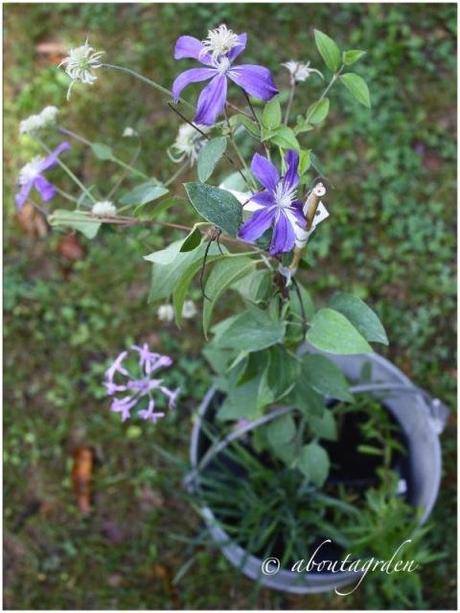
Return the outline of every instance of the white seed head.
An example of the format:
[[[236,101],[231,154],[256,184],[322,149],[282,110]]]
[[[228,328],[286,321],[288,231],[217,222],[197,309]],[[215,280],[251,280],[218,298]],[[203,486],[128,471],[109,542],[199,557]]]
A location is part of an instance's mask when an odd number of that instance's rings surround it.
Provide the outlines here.
[[[55,123],[59,112],[56,106],[47,106],[38,114],[32,115],[20,122],[19,130],[20,134],[30,134],[49,127]]]
[[[310,60],[306,64],[292,60],[291,60],[281,65],[287,68],[291,75],[291,80],[295,82],[302,82],[311,76],[312,73],[316,73],[323,78],[322,73],[318,70],[310,67]]]
[[[184,302],[182,313],[183,318],[188,319],[190,319],[194,317],[197,313],[197,309],[194,302],[192,300],[188,300]]]
[[[190,167],[196,162],[199,153],[206,141],[205,137],[189,124],[183,124],[179,129],[175,142],[170,148],[168,152],[169,156],[174,162],[178,163],[186,159],[190,160]],[[196,125],[205,134],[210,130],[209,126]]]
[[[103,217],[106,216],[114,216],[117,214],[117,210],[114,204],[110,201],[99,201],[94,204],[91,210],[92,214]]]
[[[159,306],[157,313],[158,317],[160,321],[169,322],[173,321],[174,317],[174,309],[172,305],[170,304],[164,304]]]
[[[18,181],[19,185],[24,185],[32,181],[41,174],[39,168],[45,158],[41,156],[36,156],[21,169],[19,173]]]
[[[88,45],[88,39],[85,44],[79,47],[70,50],[68,55],[58,66],[65,66],[65,72],[72,80],[68,90],[67,99],[69,99],[72,86],[77,81],[87,84],[92,84],[96,81],[97,77],[93,74],[93,70],[101,67],[100,57],[105,53],[102,51],[95,51],[94,48]]]
[[[137,135],[137,133],[133,128],[128,126],[128,127],[125,128],[122,135],[124,137],[133,137]]]
[[[226,54],[235,47],[241,44],[238,39],[238,35],[228,28],[225,24],[221,24],[218,28],[208,31],[208,37],[202,41],[203,47],[201,54],[210,54],[215,61],[221,56]]]

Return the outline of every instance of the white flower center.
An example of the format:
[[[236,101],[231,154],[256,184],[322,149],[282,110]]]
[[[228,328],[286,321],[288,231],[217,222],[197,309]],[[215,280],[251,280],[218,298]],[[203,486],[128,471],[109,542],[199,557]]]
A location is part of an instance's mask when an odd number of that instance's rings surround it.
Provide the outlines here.
[[[44,160],[44,157],[38,156],[34,158],[21,169],[18,180],[20,185],[26,184],[32,181],[40,175],[39,167]]]
[[[274,194],[274,198],[276,205],[280,208],[286,208],[290,207],[292,203],[295,199],[296,187],[288,188],[286,187],[283,181],[282,181],[277,184]]]
[[[230,67],[231,66],[231,62],[230,61],[227,57],[224,56],[217,61],[216,60],[215,66],[219,74],[225,74]]]
[[[224,24],[213,30],[209,30],[207,39],[203,40],[203,47],[202,54],[208,53],[211,54],[212,58],[215,60],[221,56],[227,54],[231,49],[240,44],[237,35]]]

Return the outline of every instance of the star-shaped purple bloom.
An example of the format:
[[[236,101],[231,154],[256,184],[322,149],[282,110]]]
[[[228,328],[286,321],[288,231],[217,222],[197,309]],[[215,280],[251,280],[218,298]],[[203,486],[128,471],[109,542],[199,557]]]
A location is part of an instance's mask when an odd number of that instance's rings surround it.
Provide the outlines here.
[[[285,156],[286,172],[281,178],[276,166],[266,158],[258,154],[254,155],[251,164],[252,173],[265,189],[259,193],[253,194],[247,203],[255,213],[241,227],[239,233],[241,239],[251,242],[262,236],[267,229],[274,228],[269,252],[274,255],[292,250],[295,244],[297,229],[305,227],[306,222],[302,212],[302,204],[296,197],[296,192],[299,181],[298,169],[299,157],[297,151],[289,150]]]
[[[192,83],[204,81],[210,79],[210,83],[203,89],[198,99],[196,114],[194,119],[195,123],[203,125],[213,125],[225,106],[227,94],[227,78],[239,86],[249,95],[267,101],[278,93],[271,74],[270,70],[262,66],[249,64],[234,66],[232,64],[245,48],[247,43],[247,33],[235,35],[223,25],[219,29],[209,32],[210,44],[206,41],[202,42],[191,36],[180,36],[176,42],[174,59],[193,58],[208,67],[204,68],[192,68],[181,73],[175,80],[172,87],[173,97],[177,101],[183,89]]]
[[[16,204],[18,208],[22,208],[28,197],[31,190],[35,188],[40,195],[42,201],[47,202],[53,198],[56,192],[54,187],[43,175],[44,171],[48,170],[56,165],[59,154],[71,148],[69,142],[62,142],[45,158],[39,157],[34,159],[23,167],[19,176],[19,185],[22,187],[15,197]]]

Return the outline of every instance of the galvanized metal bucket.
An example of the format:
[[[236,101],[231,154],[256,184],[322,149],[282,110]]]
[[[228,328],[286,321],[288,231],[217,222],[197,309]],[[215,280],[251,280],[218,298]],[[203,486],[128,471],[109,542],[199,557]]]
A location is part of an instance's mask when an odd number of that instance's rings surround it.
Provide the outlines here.
[[[441,454],[439,436],[445,425],[449,411],[438,399],[434,399],[411,382],[402,372],[386,359],[376,354],[341,356],[324,354],[338,366],[350,382],[358,382],[364,365],[370,365],[370,381],[365,384],[356,384],[351,388],[354,393],[365,392],[374,395],[381,400],[384,392],[384,405],[399,423],[406,437],[408,448],[408,460],[411,482],[410,503],[422,510],[421,523],[425,522],[431,512],[437,498],[441,476]],[[267,587],[286,592],[305,594],[329,591],[357,581],[359,576],[356,572],[326,573],[298,573],[282,569],[275,574],[269,575],[262,572],[262,560],[250,554],[232,540],[220,526],[210,507],[203,506],[201,512],[212,538],[220,547],[225,557],[246,576]],[[269,413],[234,432],[215,444],[203,454],[202,448],[203,437],[202,422],[206,417],[217,390],[211,387],[198,410],[191,437],[190,456],[192,470],[187,479],[187,487],[192,490],[199,488],[199,472],[232,441],[239,438],[249,431],[287,412],[288,408],[279,406]],[[321,353],[305,344],[299,353],[312,352]]]

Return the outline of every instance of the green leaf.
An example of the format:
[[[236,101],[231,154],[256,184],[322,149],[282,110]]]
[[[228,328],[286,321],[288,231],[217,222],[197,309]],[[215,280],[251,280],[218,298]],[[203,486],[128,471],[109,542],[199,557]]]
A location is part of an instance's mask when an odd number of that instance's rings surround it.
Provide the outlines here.
[[[244,299],[257,304],[263,301],[267,296],[271,287],[271,276],[269,270],[255,270],[254,272],[236,281],[234,285],[234,288]]]
[[[373,350],[365,339],[350,322],[347,318],[337,311],[330,308],[322,308],[314,316],[311,322],[311,327],[307,333],[306,338],[311,344],[322,351],[339,354],[352,354],[373,352]]]
[[[113,153],[111,147],[101,143],[92,143],[91,148],[94,154],[98,159],[103,160],[109,160],[113,158]]]
[[[202,244],[200,251],[202,256],[190,262],[182,273],[174,286],[173,297],[173,301],[175,312],[175,316],[177,325],[181,325],[183,307],[189,288],[196,274],[202,269],[204,256],[204,251],[206,246]],[[223,256],[219,253],[217,245],[214,242],[210,247],[206,260],[207,265],[211,264]]]
[[[309,386],[303,379],[299,377],[292,392],[284,400],[289,406],[293,406],[300,410],[307,418],[314,416],[322,417],[325,409],[324,398]]]
[[[274,131],[270,132],[269,137],[265,140],[269,140],[276,145],[284,149],[289,149],[300,150],[300,146],[295,135],[294,131],[288,127],[283,125],[279,127]]]
[[[298,466],[301,471],[309,481],[313,482],[316,486],[321,487],[326,480],[329,472],[330,464],[329,457],[325,449],[316,443],[312,442],[302,448],[301,453],[299,457]]]
[[[199,230],[199,226],[195,224],[191,231],[188,235],[184,240],[180,249],[180,252],[185,252],[194,250],[201,243],[202,237],[201,231]]]
[[[242,206],[238,201],[230,192],[204,184],[195,182],[185,184],[186,191],[192,205],[201,216],[208,221],[223,230],[227,235],[235,237],[237,234],[242,223]]]
[[[342,56],[342,60],[345,65],[351,65],[358,61],[362,56],[366,54],[366,51],[358,50],[348,50],[343,52]]]
[[[136,186],[133,190],[132,190],[126,194],[120,199],[120,203],[127,206],[136,205],[144,205],[157,199],[168,193],[168,189],[162,185],[155,181],[148,181]]]
[[[197,160],[197,171],[199,180],[203,183],[211,176],[217,164],[225,152],[227,145],[227,141],[226,137],[217,137],[207,142],[200,151]]]
[[[290,445],[296,433],[295,423],[293,417],[288,413],[271,421],[266,427],[266,437],[270,445],[273,447],[275,451],[281,447]]]
[[[316,29],[314,30],[315,42],[318,50],[327,67],[333,72],[336,72],[340,65],[341,61],[341,55],[340,50],[336,43],[328,36],[322,32]]]
[[[273,98],[266,104],[262,114],[262,123],[264,127],[270,130],[276,129],[280,126],[282,118],[281,113],[281,107],[279,101],[278,96]]]
[[[236,420],[241,418],[254,419],[260,416],[258,404],[258,399],[260,382],[260,378],[255,378],[233,389],[230,395],[228,395],[218,412],[218,420]]]
[[[302,376],[305,382],[320,394],[334,399],[346,401],[352,401],[353,397],[349,390],[349,385],[341,370],[330,360],[324,356],[313,354],[306,354],[302,360]]]
[[[350,294],[340,292],[335,295],[329,303],[330,307],[343,314],[368,341],[377,342],[388,345],[389,341],[385,330],[378,317],[370,307],[358,297]]]
[[[318,437],[326,440],[335,441],[337,440],[337,427],[336,422],[334,416],[330,410],[325,410],[321,417],[313,416],[309,419],[308,423],[314,434]]]
[[[63,209],[57,209],[47,218],[51,226],[61,226],[70,228],[78,231],[83,234],[87,239],[94,239],[101,225],[100,221],[87,212],[77,210],[71,211]]]
[[[219,347],[251,352],[258,351],[283,341],[285,331],[285,326],[281,321],[277,321],[271,318],[268,313],[255,307],[252,307],[246,311],[222,322],[214,327],[215,337],[213,341]]]
[[[256,122],[250,119],[243,114],[239,113],[231,116],[229,121],[232,128],[237,127],[241,125],[246,129],[253,138],[260,139],[260,131],[259,127]]]
[[[179,252],[184,240],[179,240],[172,243],[166,248],[162,250],[154,252],[144,257],[144,259],[153,263],[152,272],[152,280],[149,301],[155,302],[169,297],[175,289],[176,285],[182,276],[193,263],[198,262],[198,266],[201,265],[206,247],[206,243],[202,243],[198,248],[184,253]],[[212,257],[219,254],[217,244],[213,243],[210,246],[208,256]]]
[[[257,263],[246,256],[232,256],[230,257],[223,257],[212,269],[206,284],[205,291],[210,300],[204,300],[203,311],[203,329],[206,337],[214,307],[220,295],[234,282],[240,278],[246,276]]]
[[[268,368],[268,376],[274,395],[274,399],[278,400],[283,397],[294,388],[299,377],[300,366],[297,358],[290,355],[283,346],[277,345],[270,349],[270,360]]]
[[[300,176],[301,176],[307,172],[310,167],[311,163],[311,150],[306,150],[302,149],[300,152],[299,161],[299,172]]]
[[[329,112],[330,102],[328,98],[324,98],[312,104],[309,108],[307,112],[307,121],[312,124],[316,125],[322,122],[327,116]]]
[[[371,106],[370,95],[368,87],[364,79],[358,75],[354,73],[346,73],[340,76],[340,80],[349,91],[356,100],[360,103],[368,108],[372,107]]]

